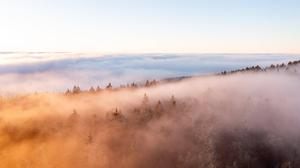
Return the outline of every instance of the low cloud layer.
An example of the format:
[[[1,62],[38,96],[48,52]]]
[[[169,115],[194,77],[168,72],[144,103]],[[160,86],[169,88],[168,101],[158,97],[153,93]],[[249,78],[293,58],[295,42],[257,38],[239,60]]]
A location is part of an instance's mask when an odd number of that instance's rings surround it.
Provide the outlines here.
[[[103,91],[99,93],[67,95],[57,94],[38,94],[0,99],[0,167],[25,167],[38,168],[42,167],[57,168],[83,168],[104,167],[142,168],[195,167],[203,168],[236,167],[296,167],[300,167],[300,146],[299,141],[300,117],[299,113],[300,107],[300,80],[299,76],[300,68],[294,66],[292,70],[279,72],[275,71],[246,73],[195,78],[173,83],[163,84],[148,88],[126,89],[115,91]]]
[[[114,86],[118,86],[122,84],[133,82],[140,82],[149,79],[159,79],[171,77],[186,76],[194,75],[209,74],[226,70],[231,70],[248,66],[256,65],[265,66],[278,63],[286,62],[299,59],[298,55],[281,55],[259,54],[248,55],[242,54],[153,54],[131,55],[111,55],[99,56],[83,54],[61,53],[1,53],[0,76],[0,83],[4,84],[0,90],[0,92],[14,93],[18,92],[53,91],[62,91],[75,85],[78,85],[85,89],[91,86],[99,86],[104,87],[107,83],[112,82]]]

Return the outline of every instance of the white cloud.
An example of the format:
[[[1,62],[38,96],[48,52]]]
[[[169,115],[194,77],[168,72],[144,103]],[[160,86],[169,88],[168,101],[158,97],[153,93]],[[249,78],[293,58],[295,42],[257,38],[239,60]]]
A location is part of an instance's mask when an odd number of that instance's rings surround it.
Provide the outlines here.
[[[89,54],[59,53],[1,53],[1,57],[0,70],[0,82],[3,84],[0,92],[15,92],[24,91],[28,92],[41,91],[61,91],[74,85],[78,85],[85,89],[90,87],[99,85],[103,87],[108,83],[112,82],[114,86],[134,82],[140,82],[149,79],[157,79],[182,76],[209,74],[225,70],[229,70],[256,65],[265,66],[274,63],[281,63],[299,59],[299,56],[293,55],[244,55],[212,54],[164,54],[108,55],[100,56]]]

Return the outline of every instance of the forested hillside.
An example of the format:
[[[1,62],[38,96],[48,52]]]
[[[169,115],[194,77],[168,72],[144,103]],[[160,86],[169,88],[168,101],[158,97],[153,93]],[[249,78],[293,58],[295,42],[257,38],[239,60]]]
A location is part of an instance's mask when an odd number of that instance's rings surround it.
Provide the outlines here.
[[[27,167],[34,168],[65,168],[70,167],[77,168],[125,167],[123,168],[184,167],[219,168],[228,167],[283,168],[300,167],[300,114],[300,77],[299,61],[280,65],[274,65],[266,68],[254,67],[208,76],[187,78],[173,82],[166,82],[151,80],[142,84],[130,84],[123,87],[115,87],[109,83],[106,88],[94,87],[85,91],[76,86],[65,93],[42,93],[5,97],[1,97],[0,102],[0,167],[7,168]]]

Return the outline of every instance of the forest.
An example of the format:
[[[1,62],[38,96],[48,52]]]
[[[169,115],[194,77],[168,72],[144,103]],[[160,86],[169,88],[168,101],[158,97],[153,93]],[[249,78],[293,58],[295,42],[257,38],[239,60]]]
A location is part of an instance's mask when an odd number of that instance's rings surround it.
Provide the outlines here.
[[[110,82],[105,88],[95,87],[83,91],[79,86],[75,86],[64,93],[40,93],[0,97],[0,167],[7,168],[70,168],[114,168],[118,167],[127,168],[164,168],[168,167],[189,168],[295,168],[300,167],[300,113],[300,65],[300,60],[284,64],[273,65],[263,68],[256,66],[200,77],[188,77],[170,82],[155,80],[149,80],[142,83],[133,83],[115,87]]]

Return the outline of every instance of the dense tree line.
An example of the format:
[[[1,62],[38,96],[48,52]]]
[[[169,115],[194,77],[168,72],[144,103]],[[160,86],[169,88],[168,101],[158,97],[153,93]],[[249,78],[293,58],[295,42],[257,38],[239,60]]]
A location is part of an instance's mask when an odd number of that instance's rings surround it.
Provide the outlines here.
[[[275,71],[273,70],[280,71],[288,71],[296,65],[300,64],[300,60],[296,61],[291,61],[287,63],[289,64],[283,64],[285,63],[279,64],[275,64],[277,65],[271,64],[270,66],[263,68],[262,68],[258,65],[244,68],[230,71],[223,71],[218,75],[224,75],[237,73],[246,72],[258,72]]]

